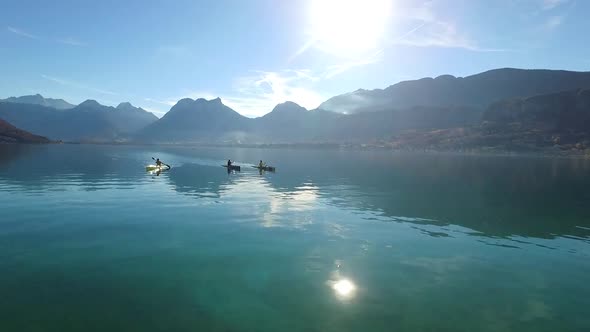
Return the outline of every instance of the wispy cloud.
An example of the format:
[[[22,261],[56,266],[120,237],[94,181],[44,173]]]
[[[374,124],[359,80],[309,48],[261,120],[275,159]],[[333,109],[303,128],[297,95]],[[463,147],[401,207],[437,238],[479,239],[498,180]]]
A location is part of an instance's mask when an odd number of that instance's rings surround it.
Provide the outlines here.
[[[399,27],[404,25],[411,27],[408,31],[403,31],[399,36],[395,36],[392,28],[385,31],[384,43],[379,47],[367,53],[359,55],[352,59],[346,59],[343,63],[331,66],[327,76],[338,74],[352,68],[375,63],[381,61],[382,57],[374,57],[371,52],[382,52],[379,50],[391,45],[401,45],[417,47],[459,48],[475,52],[505,52],[510,50],[501,48],[485,47],[481,46],[470,36],[466,30],[461,28],[451,19],[441,17],[435,7],[439,2],[429,0],[420,2],[397,2],[394,13],[391,18],[396,24],[399,33]],[[312,38],[302,46],[288,59],[289,63],[312,47],[321,49],[321,43],[316,39]],[[547,6],[557,6],[569,0],[547,0]]]
[[[176,102],[172,99],[165,100],[161,100],[150,98],[144,98],[144,101],[151,103],[154,103],[164,105],[173,106],[175,103]]]
[[[312,48],[317,49],[331,56],[333,64],[328,64],[324,71],[318,71],[319,79],[329,79],[353,69],[381,62],[384,58],[384,53],[388,47],[399,45],[427,48],[433,47],[442,48],[456,48],[476,52],[506,52],[511,50],[497,48],[483,47],[471,38],[465,29],[458,27],[456,23],[451,20],[440,17],[435,7],[439,3],[430,0],[419,2],[397,2],[393,14],[387,17],[395,22],[396,29],[386,28],[384,36],[376,46],[362,52],[329,52],[321,47],[324,42],[311,34],[308,41],[289,57],[287,62],[291,64],[295,59]],[[411,28],[399,34],[399,28],[406,25]],[[397,30],[398,36],[394,36],[394,30]]]
[[[381,50],[365,58],[356,60],[349,61],[345,61],[341,63],[329,66],[322,74],[322,78],[330,79],[349,70],[353,68],[360,67],[376,63],[382,61],[383,55],[383,51]]]
[[[458,48],[476,52],[502,52],[507,50],[503,49],[482,47],[469,37],[465,31],[457,27],[456,23],[439,17],[433,7],[434,1],[428,1],[423,3],[418,7],[413,8],[411,7],[401,10],[396,17],[400,22],[405,22],[408,26],[415,26],[400,36],[391,38],[390,43],[394,45],[403,45],[421,47]]]
[[[247,116],[260,116],[266,114],[275,106],[280,103],[287,101],[293,101],[309,109],[315,108],[326,99],[314,90],[313,85],[319,78],[311,73],[309,70],[285,70],[277,72],[261,71],[252,72],[252,75],[237,78],[234,82],[234,93],[227,96],[222,96],[222,98],[227,105]]]
[[[38,36],[25,31],[21,29],[9,26],[8,25],[7,30],[13,33],[22,37],[38,40],[43,40],[46,38],[41,38]],[[87,43],[81,41],[73,38],[72,37],[68,37],[66,38],[62,38],[53,40],[49,40],[51,41],[63,44],[74,46],[87,46]]]
[[[552,16],[548,18],[546,22],[544,24],[544,28],[548,30],[553,30],[560,26],[562,24],[564,17],[560,15],[555,15],[557,16]]]
[[[312,38],[312,39],[309,40],[302,46],[292,55],[291,55],[288,60],[289,64],[291,62],[304,53],[310,48],[317,42],[317,40]]]
[[[87,46],[87,43],[85,43],[70,37],[66,37],[68,38],[59,39],[55,40],[59,43],[60,43],[73,46]]]
[[[143,109],[154,114],[155,115],[160,118],[164,115],[165,115],[167,111],[162,111],[162,110],[149,107],[142,106]]]
[[[338,58],[334,60],[335,64],[328,65],[326,69],[318,73],[320,74],[312,74],[311,70],[303,71],[298,71],[302,78],[307,78],[313,81],[317,81],[321,79],[330,79],[351,69],[376,63],[382,61],[383,49],[358,55],[352,58]],[[308,48],[312,47],[315,42],[313,39],[307,43],[292,56],[287,60],[290,64],[296,57],[305,52]],[[295,73],[297,71],[291,71]]]
[[[218,97],[222,99],[223,103],[245,116],[254,117],[261,116],[271,111],[277,104],[287,101],[293,101],[309,109],[315,108],[326,99],[314,91],[313,86],[321,77],[314,74],[311,70],[303,69],[296,70],[270,71],[253,71],[248,75],[235,78],[230,92],[218,94],[205,91],[188,91],[173,97],[155,99],[151,98],[144,98],[147,102],[170,106],[175,105],[181,98],[189,98],[193,99],[204,98],[209,100]]]
[[[119,95],[118,93],[107,90],[91,87],[85,84],[57,77],[50,76],[42,74],[41,77],[45,79],[59,84],[68,86],[84,90],[101,94],[115,96]]]
[[[399,39],[404,39],[415,33],[417,31],[424,27],[427,23],[428,22],[421,22],[420,24],[413,28],[407,31],[402,35],[397,38]]]
[[[479,46],[474,42],[464,35],[450,22],[435,21],[433,22],[424,23],[417,28],[413,28],[410,32],[406,33],[401,37],[391,40],[392,45],[402,45],[418,47],[457,48],[477,52],[506,52],[506,49],[492,48],[486,48]]]
[[[224,93],[217,94],[205,91],[188,91],[172,97],[162,98],[144,98],[144,101],[155,104],[165,105],[170,107],[176,104],[181,98],[189,98],[193,99],[204,98],[208,100],[220,97],[225,104],[242,114],[249,117],[258,117],[270,112],[277,104],[289,101],[295,102],[308,109],[316,109],[327,97],[317,92],[317,85],[323,81],[328,80],[353,68],[367,65],[381,61],[384,51],[379,51],[366,58],[350,61],[346,61],[333,65],[328,66],[323,70],[297,69],[288,69],[277,71],[251,71],[249,75],[241,76],[234,79],[231,91]]]
[[[38,37],[23,30],[9,26],[7,28],[8,32],[9,31],[20,36],[32,39],[39,39]]]
[[[544,10],[550,10],[567,3],[570,0],[542,0],[541,7]]]

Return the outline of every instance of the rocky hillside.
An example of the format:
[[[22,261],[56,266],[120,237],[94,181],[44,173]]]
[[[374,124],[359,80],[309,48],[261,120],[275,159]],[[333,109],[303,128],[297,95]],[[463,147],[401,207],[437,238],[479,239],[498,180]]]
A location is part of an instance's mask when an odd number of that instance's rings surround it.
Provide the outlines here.
[[[47,138],[29,133],[29,132],[19,129],[7,122],[1,119],[0,120],[0,143],[48,143],[50,142]]]
[[[468,149],[494,149],[508,151],[537,151],[544,150],[567,151],[590,151],[590,89],[578,89],[569,91],[547,94],[525,98],[517,98],[497,102],[491,105],[483,114],[481,122],[475,126],[463,127],[425,131],[416,130],[408,131],[393,136],[389,142],[393,147],[403,149],[463,150]]]

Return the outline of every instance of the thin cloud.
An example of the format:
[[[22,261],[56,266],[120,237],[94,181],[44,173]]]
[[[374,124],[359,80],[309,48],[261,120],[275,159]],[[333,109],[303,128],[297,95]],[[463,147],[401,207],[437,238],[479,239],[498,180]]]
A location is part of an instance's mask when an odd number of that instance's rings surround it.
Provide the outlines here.
[[[287,101],[293,101],[308,109],[314,109],[325,100],[324,97],[317,93],[313,89],[313,84],[317,81],[317,77],[313,75],[307,70],[286,70],[278,72],[256,71],[253,75],[239,78],[235,80],[234,87],[237,93],[233,95],[221,97],[230,106],[248,116],[260,116],[265,114],[272,110],[277,104]]]
[[[507,49],[483,47],[479,45],[463,30],[457,27],[455,23],[439,17],[435,9],[436,1],[427,1],[417,5],[413,2],[407,3],[399,3],[392,20],[400,24],[413,27],[395,38],[390,31],[386,32],[384,47],[399,45],[427,48],[431,47],[446,48],[456,48],[476,52],[511,52]],[[322,79],[329,79],[355,68],[377,63],[383,60],[383,48],[377,48],[363,54],[359,54],[347,59],[339,55],[334,55],[338,59],[335,64],[330,65],[318,75]],[[321,48],[319,41],[313,37],[288,58],[288,64],[311,48]]]
[[[562,23],[564,19],[564,17],[560,15],[556,15],[558,16],[553,16],[547,19],[547,20],[544,25],[544,27],[548,30],[553,30],[560,26]]]
[[[45,79],[59,84],[68,86],[89,91],[94,92],[101,94],[106,95],[118,96],[120,94],[108,90],[100,89],[88,86],[84,84],[64,79],[56,77],[46,75],[42,74],[41,77]]]
[[[159,118],[163,117],[167,112],[168,111],[161,111],[161,110],[148,107],[141,106],[143,107],[140,107],[147,111],[152,113],[158,117]]]
[[[144,102],[145,101],[152,103],[155,103],[165,105],[172,106],[176,103],[169,100],[161,100],[150,98],[144,98]]]
[[[394,45],[401,45],[419,47],[457,48],[475,52],[507,52],[507,49],[487,48],[480,47],[470,40],[462,36],[455,33],[453,26],[442,24],[444,23],[439,23],[437,28],[430,30],[419,36],[414,36],[411,38],[406,37],[390,41]]]
[[[566,3],[570,1],[568,0],[543,0],[541,6],[542,9],[545,10],[551,10]]]
[[[13,27],[9,26],[8,25],[7,30],[15,34],[26,38],[38,40],[42,40],[43,39],[38,36],[34,35],[23,30]],[[71,37],[57,39],[53,42],[74,46],[87,46],[87,43],[78,40]]]
[[[460,34],[452,23],[439,21],[432,21],[430,22],[423,22],[419,27],[421,28],[414,28],[401,37],[391,40],[392,44],[416,46],[421,47],[428,47],[432,46],[436,47],[472,49],[477,48],[466,37]]]
[[[322,78],[330,79],[351,69],[356,67],[360,67],[376,63],[382,61],[383,50],[381,50],[366,58],[357,60],[344,62],[339,64],[328,66],[327,70],[323,73]]]
[[[422,22],[417,26],[411,29],[405,33],[401,36],[400,35],[399,39],[404,39],[408,37],[414,33],[419,30],[427,24],[426,22]]]
[[[8,25],[7,30],[17,35],[28,38],[33,39],[39,39],[38,37],[23,30],[9,26]]]
[[[293,55],[289,57],[288,61],[289,63],[291,62],[304,53],[310,48],[317,42],[317,40],[312,38],[296,51]]]
[[[457,27],[455,23],[439,18],[434,11],[432,1],[429,1],[416,8],[408,8],[400,11],[398,19],[401,21],[406,21],[408,25],[414,25],[415,27],[405,32],[400,36],[389,40],[392,45],[402,45],[418,47],[458,48],[476,52],[503,52],[508,51],[505,49],[481,47],[475,42],[462,30]]]
[[[302,78],[306,78],[312,81],[318,81],[322,79],[330,79],[351,69],[376,63],[382,61],[383,50],[381,49],[371,54],[357,56],[357,58],[343,61],[333,65],[329,65],[324,71],[316,75],[310,70],[292,70],[289,72],[297,74]],[[313,43],[308,43],[299,51],[289,59],[289,63],[297,56],[303,53],[309,47],[313,46]]]
[[[269,112],[278,104],[287,101],[293,101],[308,109],[316,108],[325,98],[313,90],[313,84],[323,78],[306,69],[299,69],[295,70],[271,71],[252,71],[250,75],[238,77],[234,80],[231,92],[217,95],[209,92],[197,91],[184,93],[179,96],[160,99],[144,98],[145,101],[171,106],[175,105],[177,101],[183,98],[189,98],[193,99],[204,98],[209,100],[218,97],[222,99],[223,103],[245,116],[252,117],[261,116]]]
[[[82,42],[78,40],[77,40],[70,37],[62,39],[57,39],[57,42],[60,43],[73,46],[87,46],[87,43]]]

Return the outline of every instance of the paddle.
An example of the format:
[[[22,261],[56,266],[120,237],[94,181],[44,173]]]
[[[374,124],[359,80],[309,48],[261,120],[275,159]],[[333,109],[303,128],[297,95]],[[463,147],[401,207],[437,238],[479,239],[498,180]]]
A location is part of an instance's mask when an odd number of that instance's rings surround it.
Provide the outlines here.
[[[160,161],[162,164],[168,167],[168,169],[171,169],[171,166]],[[155,161],[157,160],[153,157],[151,158]]]

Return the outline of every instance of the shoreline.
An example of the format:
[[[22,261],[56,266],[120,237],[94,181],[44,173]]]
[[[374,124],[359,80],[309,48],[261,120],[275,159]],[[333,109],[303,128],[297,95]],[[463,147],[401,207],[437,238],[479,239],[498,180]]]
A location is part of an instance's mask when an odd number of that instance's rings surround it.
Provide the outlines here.
[[[382,151],[396,153],[425,154],[457,155],[470,156],[526,157],[576,158],[577,159],[590,159],[590,149],[580,150],[556,150],[556,148],[541,148],[534,150],[509,150],[490,147],[486,147],[470,149],[427,149],[405,148],[395,148],[387,146],[374,144],[348,144],[326,143],[289,143],[267,144],[232,144],[210,143],[150,143],[128,142],[74,142],[52,141],[47,143],[8,143],[0,145],[92,145],[119,146],[145,146],[196,148],[234,148],[257,149],[290,149],[297,150],[302,149],[325,150],[358,151]]]

